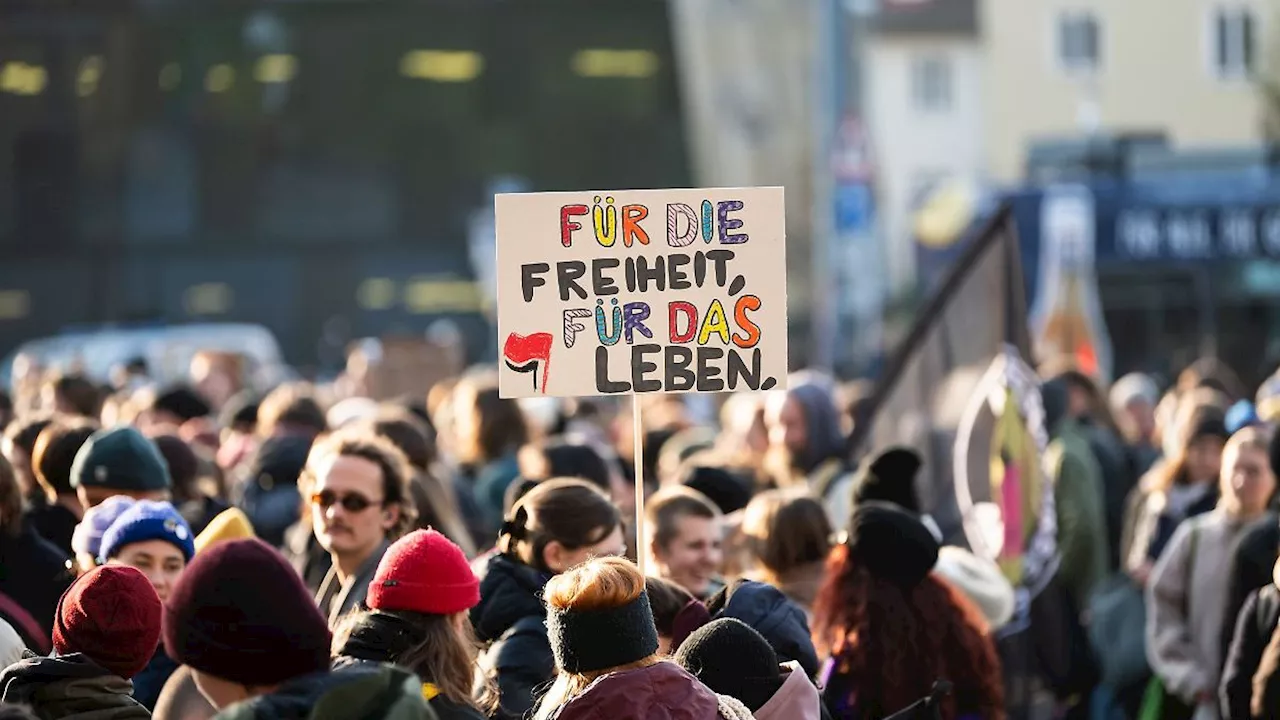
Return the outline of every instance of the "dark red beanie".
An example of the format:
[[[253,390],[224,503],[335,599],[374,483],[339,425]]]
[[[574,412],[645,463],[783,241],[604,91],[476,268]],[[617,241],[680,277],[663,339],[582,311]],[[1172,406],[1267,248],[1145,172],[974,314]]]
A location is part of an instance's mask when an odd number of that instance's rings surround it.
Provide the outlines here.
[[[147,666],[159,644],[162,609],[161,603],[151,583],[143,573],[132,567],[120,565],[105,565],[93,569],[78,578],[59,599],[52,635],[54,649],[60,656],[80,652],[100,666],[125,679],[130,679]]]
[[[388,611],[408,611],[437,615],[448,615],[469,610],[480,602],[479,583],[461,549],[442,534],[432,529],[414,531],[392,544],[382,558],[367,592],[367,606],[372,609]]]
[[[246,685],[274,685],[299,676],[325,670],[329,664],[331,635],[313,597],[289,563],[272,547],[257,539],[224,541],[197,554],[175,585],[166,604],[163,622],[163,638],[168,655],[177,662],[228,681]]]

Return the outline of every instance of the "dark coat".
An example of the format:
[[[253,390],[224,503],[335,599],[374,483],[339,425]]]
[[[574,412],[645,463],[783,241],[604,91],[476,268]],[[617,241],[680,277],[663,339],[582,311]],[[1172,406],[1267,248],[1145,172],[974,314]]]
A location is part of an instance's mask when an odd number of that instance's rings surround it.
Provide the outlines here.
[[[72,536],[76,527],[80,521],[77,515],[60,503],[54,503],[30,508],[26,514],[26,518],[36,533],[59,549],[63,554],[70,557],[74,554],[71,545]]]
[[[152,715],[132,697],[130,682],[97,665],[80,653],[57,657],[29,657],[10,666],[0,673],[0,702],[29,705],[41,720],[148,720]]]
[[[1222,658],[1229,658],[1238,618],[1247,598],[1259,589],[1272,584],[1273,570],[1280,552],[1280,522],[1274,512],[1270,512],[1242,531],[1230,557],[1226,591],[1227,596],[1222,625]]]
[[[1254,691],[1253,681],[1263,658],[1264,652],[1277,627],[1277,621],[1280,617],[1280,594],[1275,585],[1270,584],[1260,590],[1256,590],[1248,596],[1233,627],[1234,635],[1223,670],[1219,695],[1223,720],[1251,720],[1253,716],[1250,709]]]
[[[68,567],[69,558],[53,545],[36,534],[33,528],[26,524],[16,537],[0,533],[0,593],[9,597],[30,614],[43,629],[43,645],[47,646],[59,599],[74,579]]]
[[[159,697],[167,681],[179,665],[166,654],[162,643],[153,658],[142,671],[133,677],[133,696],[150,711],[155,709]]]
[[[555,664],[545,624],[546,612],[540,597],[549,575],[502,555],[489,557],[480,584],[481,601],[469,612],[479,640],[487,646],[480,663],[483,669],[495,675],[501,707],[495,716],[500,720],[518,720],[534,707],[539,691],[554,678]]]
[[[437,716],[422,697],[420,680],[410,672],[394,666],[376,664],[368,666],[347,668],[339,671],[315,673],[290,680],[281,685],[272,693],[233,705],[217,715],[217,720],[349,720],[353,718],[365,718],[383,720],[437,720]]]
[[[739,620],[756,630],[769,642],[782,662],[797,661],[809,677],[814,677],[819,670],[819,663],[804,610],[774,586],[755,581],[739,580],[723,589],[709,600],[707,605],[712,618],[731,617]]]

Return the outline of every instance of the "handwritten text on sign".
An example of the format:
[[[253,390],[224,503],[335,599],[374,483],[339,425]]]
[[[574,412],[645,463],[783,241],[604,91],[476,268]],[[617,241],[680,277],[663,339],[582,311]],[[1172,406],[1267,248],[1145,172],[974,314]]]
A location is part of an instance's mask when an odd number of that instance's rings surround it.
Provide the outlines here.
[[[782,188],[721,189],[520,194],[496,195],[499,347],[501,356],[500,391],[504,397],[539,395],[572,396],[662,392],[707,392],[773,389],[785,378],[787,368],[784,198]]]

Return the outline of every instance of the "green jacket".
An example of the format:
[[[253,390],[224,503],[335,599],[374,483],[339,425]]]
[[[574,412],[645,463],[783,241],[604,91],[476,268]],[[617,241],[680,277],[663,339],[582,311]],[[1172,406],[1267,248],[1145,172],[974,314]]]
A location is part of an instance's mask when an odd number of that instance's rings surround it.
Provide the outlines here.
[[[0,672],[0,702],[29,705],[40,720],[149,720],[151,715],[144,706],[133,699],[131,683],[99,666],[81,653],[55,657],[39,657],[30,655]]]
[[[372,664],[312,674],[291,680],[281,685],[275,692],[230,706],[216,716],[214,720],[439,720],[423,696],[421,679],[407,670],[387,664]]]
[[[1057,426],[1048,449],[1048,466],[1052,474],[1058,529],[1057,538],[1060,560],[1059,577],[1071,593],[1078,609],[1086,608],[1089,596],[1108,573],[1108,543],[1101,468],[1092,452],[1083,426],[1071,419],[1063,419]]]

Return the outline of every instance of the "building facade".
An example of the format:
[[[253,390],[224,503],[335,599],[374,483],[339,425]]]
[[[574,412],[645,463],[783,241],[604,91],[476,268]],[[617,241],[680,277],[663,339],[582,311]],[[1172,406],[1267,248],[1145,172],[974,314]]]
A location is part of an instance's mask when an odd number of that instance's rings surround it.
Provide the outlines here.
[[[1095,130],[1163,132],[1178,146],[1224,146],[1258,142],[1262,132],[1262,111],[1254,76],[1267,60],[1264,51],[1271,3],[1263,0],[983,0],[980,11],[983,45],[986,168],[995,180],[1008,182],[1022,178],[1024,157],[1029,143],[1043,137],[1078,134]]]

